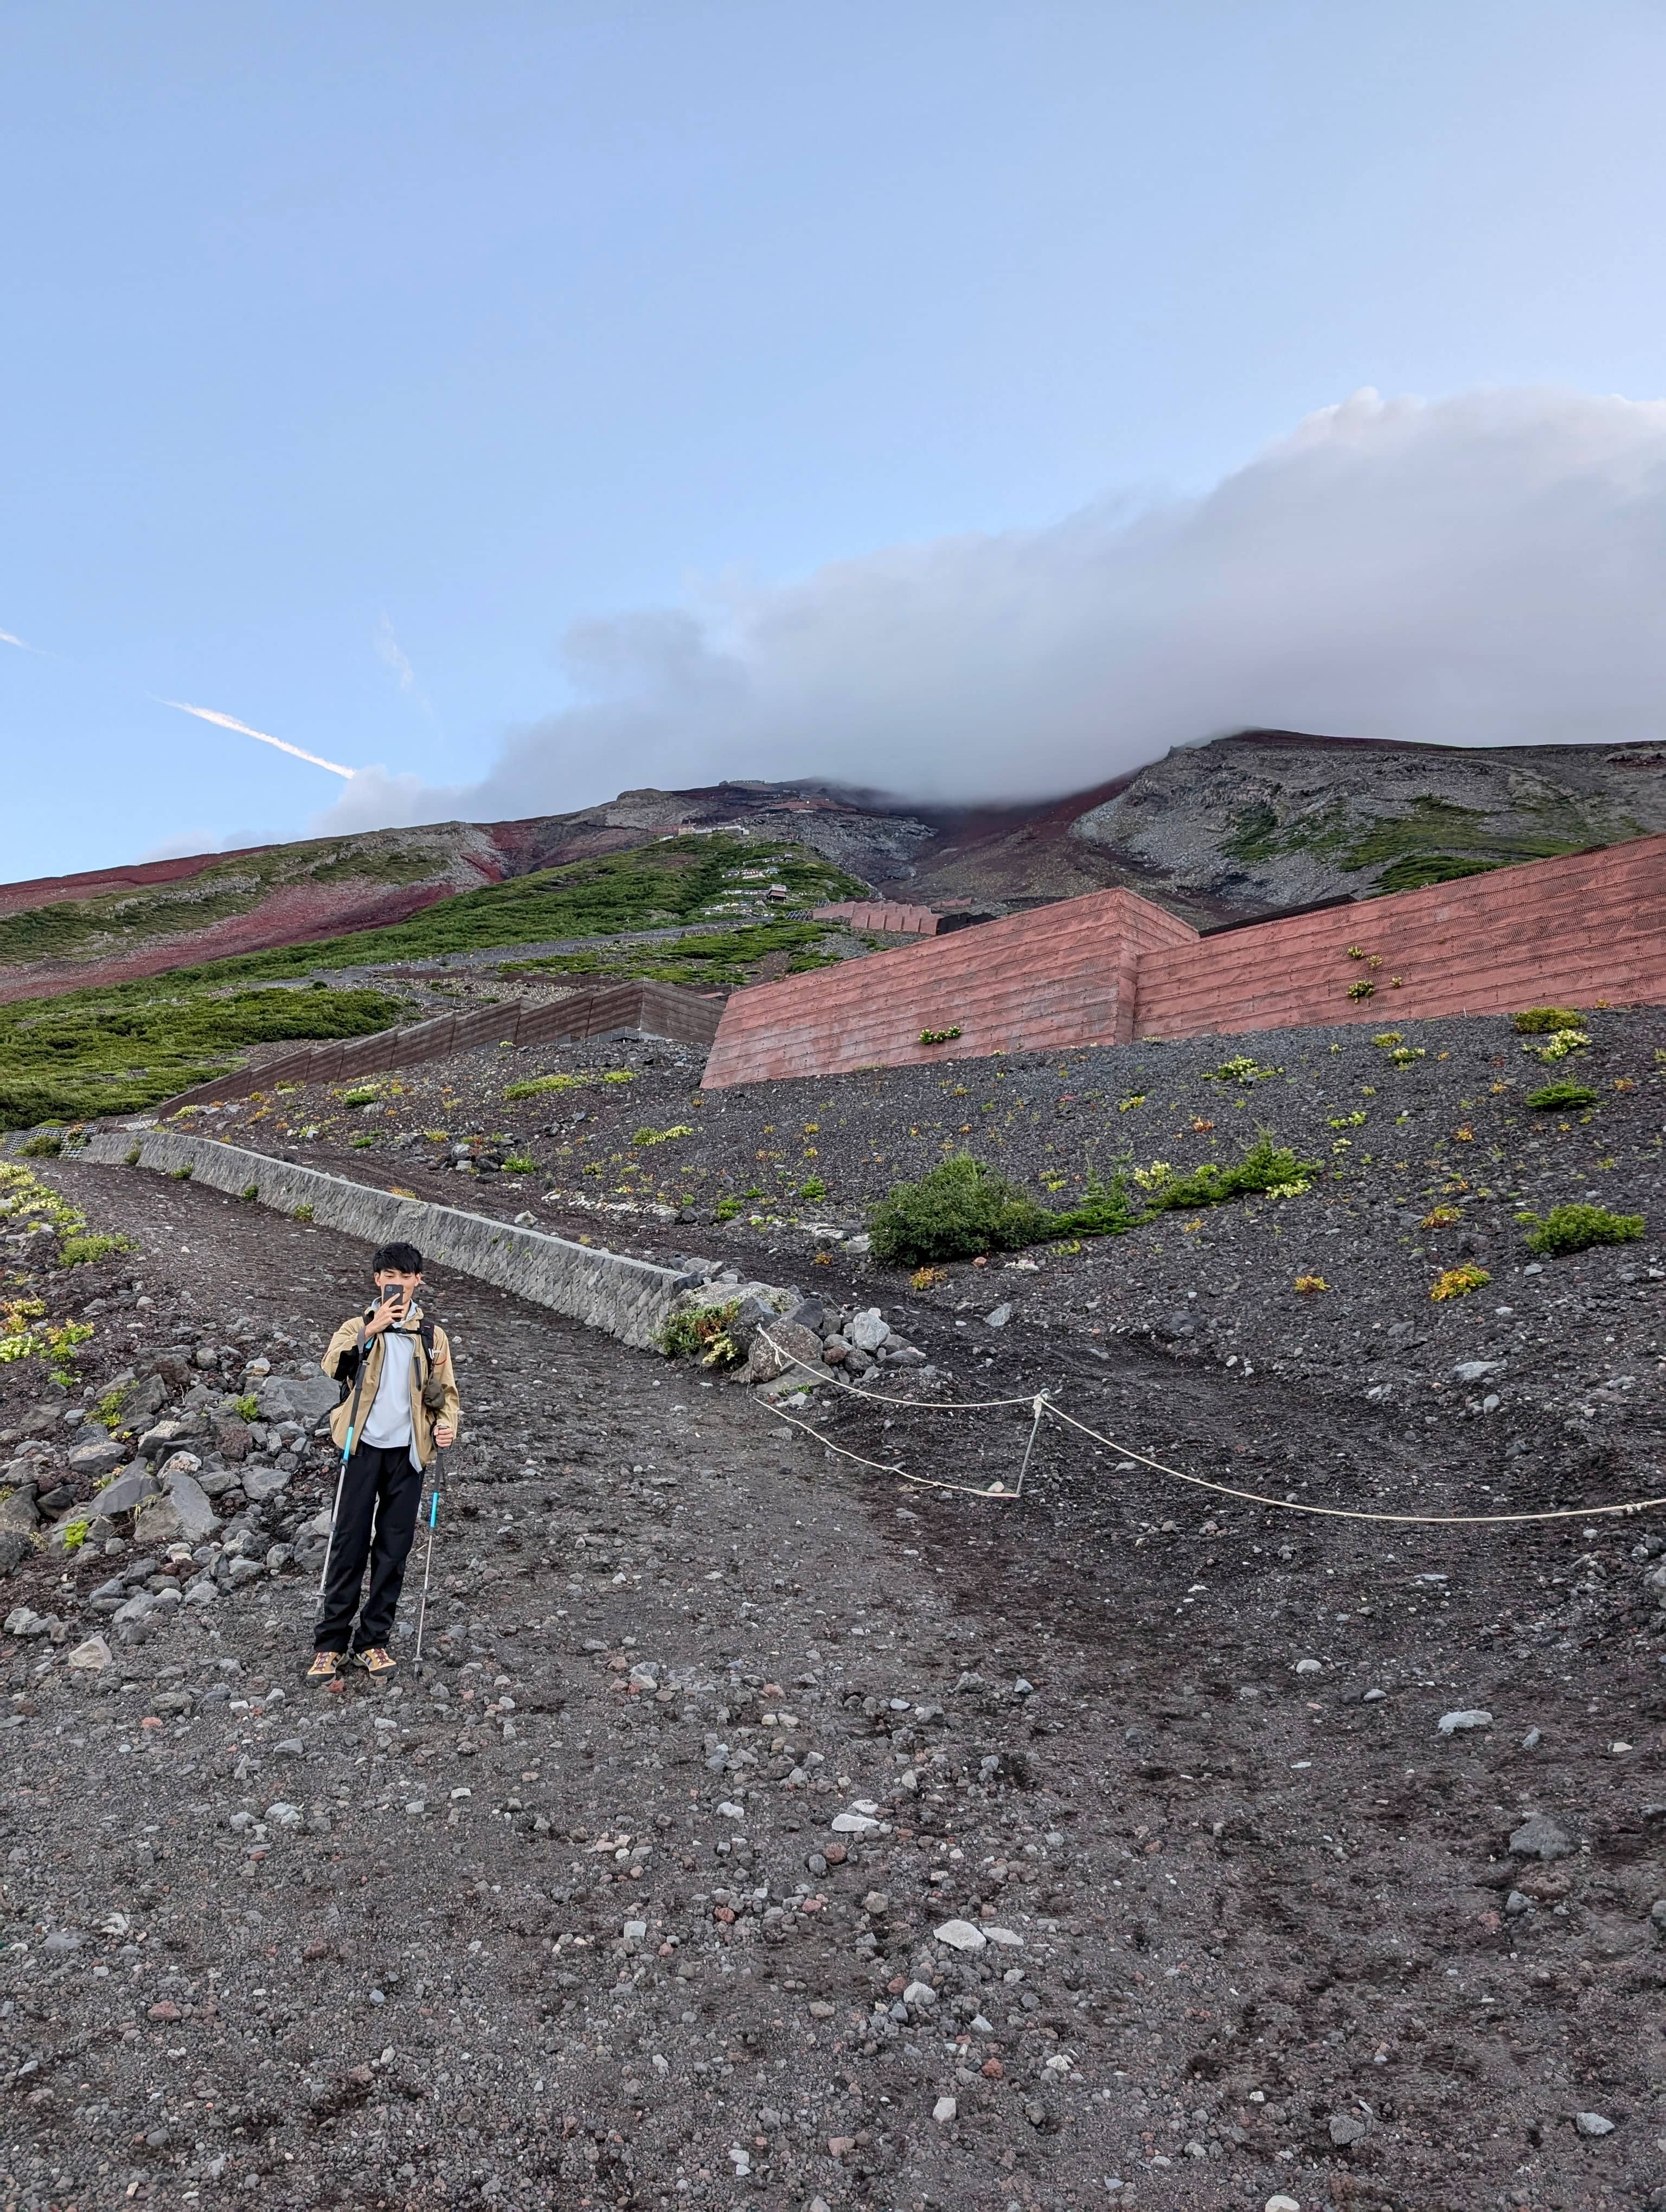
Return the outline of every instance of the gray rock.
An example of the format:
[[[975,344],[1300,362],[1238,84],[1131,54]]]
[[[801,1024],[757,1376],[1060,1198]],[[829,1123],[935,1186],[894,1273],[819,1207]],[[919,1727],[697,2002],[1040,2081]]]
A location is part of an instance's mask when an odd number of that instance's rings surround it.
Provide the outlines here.
[[[21,1638],[31,1638],[48,1633],[52,1624],[51,1617],[40,1615],[27,1606],[18,1606],[7,1614],[3,1625],[4,1633]]]
[[[252,1503],[263,1503],[282,1492],[287,1486],[290,1479],[289,1472],[283,1469],[246,1467],[240,1476],[241,1487]]]
[[[141,1457],[148,1461],[163,1458],[187,1435],[193,1432],[192,1425],[177,1418],[161,1419],[140,1437],[137,1449]]]
[[[868,1234],[863,1233],[845,1238],[842,1249],[846,1253],[859,1255],[867,1253],[871,1249],[872,1239]]]
[[[176,1450],[162,1462],[158,1471],[158,1479],[165,1487],[171,1487],[173,1481],[181,1477],[194,1477],[200,1472],[203,1463],[198,1455],[188,1450]]]
[[[985,1317],[987,1325],[993,1328],[1001,1328],[1007,1325],[1012,1316],[1012,1308],[1010,1303],[1004,1303],[993,1309]]]
[[[1449,1711],[1441,1717],[1438,1724],[1439,1733],[1449,1737],[1456,1733],[1492,1727],[1493,1720],[1493,1713],[1484,1709],[1465,1709]]]
[[[262,1577],[267,1571],[263,1563],[251,1559],[239,1557],[231,1560],[225,1576],[228,1588],[235,1589]]]
[[[0,1579],[9,1576],[30,1555],[33,1547],[30,1536],[22,1530],[15,1528],[0,1528]]]
[[[70,1454],[69,1467],[76,1477],[96,1480],[121,1466],[126,1456],[125,1449],[108,1436],[80,1445]]]
[[[1509,1850],[1512,1855],[1535,1858],[1547,1862],[1569,1855],[1574,1847],[1560,1826],[1546,1815],[1535,1813],[1529,1817],[1509,1838]]]
[[[1518,1917],[1530,1909],[1530,1900],[1521,1892],[1511,1888],[1506,1898],[1504,1910],[1509,1917]]]
[[[268,1423],[293,1419],[309,1431],[339,1402],[339,1387],[334,1380],[320,1373],[296,1377],[271,1377],[259,1384],[256,1395],[261,1419]]]
[[[822,1365],[823,1345],[814,1332],[791,1321],[773,1319],[767,1323],[769,1342],[760,1334],[754,1336],[746,1369],[749,1380],[768,1382],[785,1374],[796,1374],[805,1380],[813,1379],[813,1372]],[[810,1374],[792,1366],[794,1360],[804,1362]]]
[[[100,1673],[114,1664],[113,1653],[102,1636],[94,1634],[69,1653],[66,1662],[70,1668],[91,1674]]]
[[[876,1352],[882,1347],[891,1333],[878,1308],[858,1311],[844,1327],[842,1333],[847,1343],[855,1348],[868,1353]]]
[[[804,1299],[787,1317],[795,1325],[820,1335],[827,1327],[829,1316],[824,1303],[817,1297]]]
[[[1655,1901],[1651,1908],[1650,1917],[1656,1927],[1666,1934],[1666,1897]]]
[[[1450,1371],[1454,1379],[1465,1384],[1476,1382],[1489,1375],[1500,1371],[1504,1363],[1496,1361],[1471,1360],[1456,1364]]]
[[[127,1467],[98,1492],[95,1503],[99,1512],[106,1517],[131,1511],[145,1498],[157,1494],[158,1485],[143,1462],[137,1462]]]
[[[37,1527],[40,1518],[36,1502],[36,1492],[33,1486],[26,1486],[14,1491],[10,1496],[0,1504],[0,1530],[30,1531]]]
[[[1527,1751],[1532,1751],[1537,1748],[1542,1741],[1541,1731],[1536,1728],[1528,1729],[1522,1740],[1521,1748]]]
[[[1367,2122],[1355,2115],[1346,2113],[1335,2113],[1329,2118],[1328,2130],[1331,2142],[1339,2147],[1350,2146],[1361,2141],[1368,2132]]]
[[[938,1926],[934,1931],[936,1940],[959,1952],[974,1954],[985,1949],[988,1939],[981,1928],[964,1919],[952,1918]]]
[[[180,1473],[171,1480],[166,1492],[143,1504],[135,1516],[135,1539],[147,1546],[181,1542],[194,1546],[206,1540],[220,1526],[210,1501],[189,1474]]]
[[[1604,2136],[1614,2131],[1616,2124],[1613,2120],[1598,2112],[1587,2111],[1577,2113],[1574,2117],[1574,2124],[1578,2131],[1583,2137],[1596,2138]]]

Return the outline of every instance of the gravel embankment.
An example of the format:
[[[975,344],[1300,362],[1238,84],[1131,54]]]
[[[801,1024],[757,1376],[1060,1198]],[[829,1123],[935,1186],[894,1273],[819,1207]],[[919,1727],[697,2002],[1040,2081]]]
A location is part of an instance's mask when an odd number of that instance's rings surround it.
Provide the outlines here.
[[[1022,1504],[994,1504],[866,1475],[773,1420],[751,1394],[640,1356],[466,1281],[435,1284],[433,1305],[457,1338],[466,1417],[441,1525],[429,1674],[318,1697],[300,1685],[313,1601],[307,1534],[329,1473],[305,1428],[228,1402],[303,1386],[312,1352],[362,1285],[362,1250],[187,1183],[61,1162],[52,1183],[140,1249],[69,1273],[14,1251],[52,1317],[91,1316],[73,1399],[27,1359],[0,1369],[8,1480],[49,1501],[117,1376],[215,1489],[216,1526],[183,1557],[99,1524],[69,1559],[31,1548],[5,1583],[4,1998],[0,2001],[0,2201],[23,2212],[106,2203],[777,2205],[859,2212],[940,2207],[1221,2206],[1626,2208],[1666,2203],[1658,2187],[1662,1686],[1653,1527],[1576,1521],[1473,1534],[1304,1520],[1181,1491],[1046,1433]],[[1315,1504],[1420,1480],[1428,1510],[1462,1510],[1491,1431],[1444,1429],[1437,1453],[1390,1408],[1322,1403],[1293,1377],[1188,1364],[1153,1343],[1007,1328],[1012,1387],[1047,1383],[1110,1434]],[[836,1419],[842,1440],[948,1480],[1018,1462],[1028,1419],[909,1412],[898,1389]],[[957,1315],[920,1302],[909,1320],[943,1376],[980,1379]]]

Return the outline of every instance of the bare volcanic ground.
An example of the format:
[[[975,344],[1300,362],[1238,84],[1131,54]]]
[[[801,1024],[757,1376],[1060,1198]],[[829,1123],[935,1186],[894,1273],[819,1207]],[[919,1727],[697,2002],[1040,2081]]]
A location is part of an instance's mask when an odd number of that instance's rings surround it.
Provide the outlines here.
[[[727,1388],[463,1281],[438,1281],[432,1305],[456,1336],[467,1413],[440,1528],[430,1669],[385,1690],[305,1691],[312,1581],[293,1566],[329,1472],[304,1439],[287,1439],[288,1486],[222,1525],[258,1572],[115,1551],[21,1565],[4,1600],[56,1625],[6,1640],[0,2202],[21,2212],[96,2205],[826,2207],[833,2212],[1299,2206],[1596,2212],[1662,2204],[1661,1646],[1645,1616],[1652,1523],[1582,1520],[1455,1532],[1309,1517],[1183,1489],[1048,1431],[1020,1501],[978,1499],[863,1471]],[[361,1291],[367,1254],[346,1239],[149,1175],[58,1162],[45,1172],[138,1253],[35,1282],[53,1316],[92,1311],[86,1402],[128,1370],[162,1410],[222,1403],[253,1357],[296,1370]],[[1174,1464],[1231,1468],[1245,1489],[1344,1507],[1420,1482],[1424,1510],[1470,1510],[1474,1468],[1499,1467],[1480,1421],[1453,1455],[1380,1408],[1321,1401],[1293,1378],[1183,1364],[1153,1342],[1049,1331],[1026,1340],[994,1395],[1050,1387],[1105,1431]],[[909,1409],[897,1389],[824,1417],[840,1443],[950,1482],[1018,1468],[1028,1413]],[[40,1482],[77,1436],[33,1360],[0,1368],[0,1437],[38,1431]],[[966,1397],[990,1390],[949,1313],[918,1302],[908,1328]],[[127,1642],[100,1588],[164,1593]],[[68,1655],[97,1629],[112,1663],[88,1675]],[[222,1409],[214,1434],[234,1470],[248,1463]],[[838,1258],[822,1273],[842,1295],[862,1279]]]

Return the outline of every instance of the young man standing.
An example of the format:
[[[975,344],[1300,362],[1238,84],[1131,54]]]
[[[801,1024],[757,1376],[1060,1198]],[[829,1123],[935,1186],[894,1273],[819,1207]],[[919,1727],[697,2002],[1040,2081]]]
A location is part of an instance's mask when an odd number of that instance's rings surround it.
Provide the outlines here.
[[[408,1243],[380,1247],[371,1261],[377,1297],[370,1307],[337,1328],[320,1362],[323,1370],[344,1386],[344,1396],[330,1418],[337,1447],[352,1446],[340,1486],[309,1682],[327,1684],[337,1678],[350,1654],[375,1680],[391,1677],[396,1664],[387,1647],[420,1510],[424,1469],[457,1436],[460,1409],[448,1341],[443,1330],[425,1318],[416,1297],[423,1279],[423,1255]],[[370,1569],[368,1590],[360,1599],[367,1562]]]

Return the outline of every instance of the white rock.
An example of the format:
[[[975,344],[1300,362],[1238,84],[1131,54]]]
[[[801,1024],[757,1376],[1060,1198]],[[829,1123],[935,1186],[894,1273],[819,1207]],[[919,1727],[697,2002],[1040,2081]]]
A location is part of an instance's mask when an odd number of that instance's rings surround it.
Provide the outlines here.
[[[1439,1734],[1449,1736],[1457,1732],[1490,1727],[1493,1724],[1493,1717],[1490,1711],[1483,1709],[1468,1709],[1450,1711],[1442,1716],[1438,1723]]]
[[[988,1940],[982,1929],[964,1919],[951,1917],[934,1930],[936,1939],[961,1952],[976,1953],[984,1948]]]
[[[938,1992],[929,1984],[917,1979],[909,1984],[903,1993],[903,2003],[911,2008],[930,2008],[938,2003]]]
[[[933,2107],[933,2117],[934,2121],[939,2124],[952,2123],[958,2116],[958,2106],[956,2099],[947,2095],[938,2098]]]
[[[1600,2137],[1614,2131],[1616,2124],[1604,2115],[1593,2112],[1582,2112],[1575,2115],[1575,2126],[1581,2135],[1589,2137]]]
[[[1010,1304],[1004,1303],[993,1309],[985,1317],[986,1324],[992,1328],[1004,1328],[1011,1321],[1012,1310]]]
[[[627,1940],[641,1941],[646,1938],[648,1932],[648,1923],[646,1920],[638,1919],[627,1921],[623,1927],[623,1935]]]
[[[876,1308],[856,1313],[842,1332],[847,1342],[866,1352],[875,1352],[884,1345],[891,1332]]]
[[[113,1663],[113,1656],[106,1642],[101,1636],[94,1635],[76,1646],[68,1656],[67,1663],[70,1668],[92,1672],[99,1672]]]
[[[1299,1674],[1311,1674],[1322,1671],[1322,1662],[1314,1658],[1307,1657],[1300,1660],[1295,1663],[1294,1671]]]
[[[1263,2212],[1302,2212],[1298,2200],[1284,2193],[1278,2193],[1268,2198]]]
[[[982,1931],[988,1942],[1007,1948],[1023,1948],[1025,1939],[1008,1929],[994,1925],[987,1925]]]
[[[270,1805],[262,1817],[269,1825],[287,1828],[301,1826],[304,1817],[300,1808],[292,1803],[281,1801]]]
[[[866,1815],[854,1813],[844,1813],[834,1817],[830,1823],[832,1832],[838,1834],[865,1836],[878,1833],[881,1826],[879,1822]]]

